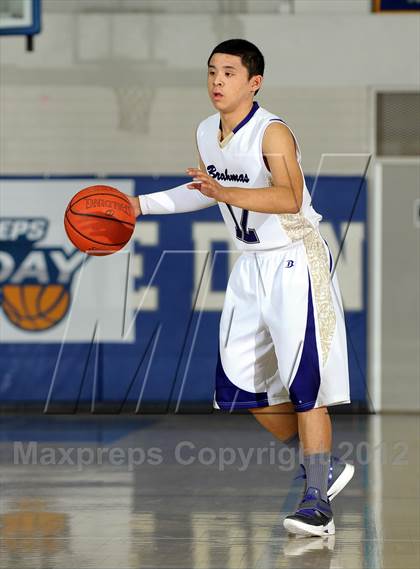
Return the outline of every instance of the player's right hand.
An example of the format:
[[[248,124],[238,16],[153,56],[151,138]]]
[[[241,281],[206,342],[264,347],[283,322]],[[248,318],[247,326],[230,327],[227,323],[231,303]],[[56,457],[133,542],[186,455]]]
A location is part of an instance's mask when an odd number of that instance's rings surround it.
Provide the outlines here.
[[[137,196],[132,196],[125,194],[128,199],[130,202],[134,210],[135,216],[136,217],[137,217],[143,213],[141,211],[139,197]]]

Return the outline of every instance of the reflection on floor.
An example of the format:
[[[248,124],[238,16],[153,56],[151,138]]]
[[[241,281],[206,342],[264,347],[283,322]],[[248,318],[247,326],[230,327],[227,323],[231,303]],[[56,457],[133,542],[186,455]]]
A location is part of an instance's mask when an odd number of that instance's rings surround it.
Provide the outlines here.
[[[0,569],[136,568],[229,569],[319,568],[368,569],[418,569],[420,565],[419,450],[420,416],[339,416],[334,418],[336,451],[356,463],[355,479],[333,503],[337,534],[329,539],[288,537],[282,526],[282,518],[293,509],[300,497],[302,483],[292,480],[299,460],[261,428],[251,416],[216,413],[212,415],[193,415],[110,417],[5,417],[1,418],[0,461],[1,468],[0,537]]]

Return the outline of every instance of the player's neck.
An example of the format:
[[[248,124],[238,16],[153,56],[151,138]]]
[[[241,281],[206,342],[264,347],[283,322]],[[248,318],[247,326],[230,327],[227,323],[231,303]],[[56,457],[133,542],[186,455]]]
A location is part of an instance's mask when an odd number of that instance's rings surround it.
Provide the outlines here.
[[[254,101],[252,100],[245,102],[239,106],[232,112],[224,113],[220,112],[220,119],[221,121],[223,138],[229,135],[238,124],[248,115],[252,108]]]

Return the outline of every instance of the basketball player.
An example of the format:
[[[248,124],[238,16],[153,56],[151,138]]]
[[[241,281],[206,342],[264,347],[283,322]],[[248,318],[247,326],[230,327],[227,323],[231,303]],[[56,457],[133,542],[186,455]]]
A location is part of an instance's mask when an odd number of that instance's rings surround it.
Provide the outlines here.
[[[295,513],[285,519],[284,526],[290,533],[319,536],[333,534],[335,529],[330,502],[353,477],[354,467],[331,456],[332,428],[327,406],[350,402],[345,326],[339,288],[330,252],[318,229],[321,216],[313,209],[301,166],[301,153],[295,135],[282,119],[260,107],[253,99],[263,84],[264,57],[256,46],[246,40],[234,39],[223,42],[212,51],[208,61],[208,93],[217,113],[199,123],[196,135],[200,168],[188,168],[193,182],[169,190],[130,198],[137,215],[178,213],[197,210],[217,204],[236,245],[242,252],[230,275],[221,319],[214,407],[223,410],[248,409],[265,428],[290,447],[303,450],[302,476],[306,481],[303,498]]]

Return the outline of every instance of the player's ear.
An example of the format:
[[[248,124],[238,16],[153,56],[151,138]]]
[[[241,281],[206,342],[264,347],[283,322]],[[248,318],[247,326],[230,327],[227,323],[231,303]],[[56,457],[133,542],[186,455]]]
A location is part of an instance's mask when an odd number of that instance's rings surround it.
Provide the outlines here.
[[[250,78],[250,85],[251,89],[254,93],[254,94],[260,89],[262,85],[263,77],[262,75],[256,75]]]

